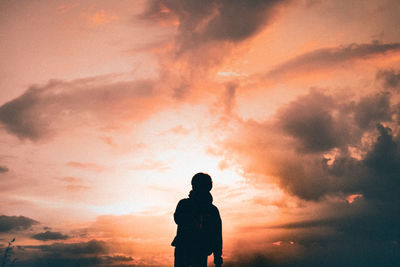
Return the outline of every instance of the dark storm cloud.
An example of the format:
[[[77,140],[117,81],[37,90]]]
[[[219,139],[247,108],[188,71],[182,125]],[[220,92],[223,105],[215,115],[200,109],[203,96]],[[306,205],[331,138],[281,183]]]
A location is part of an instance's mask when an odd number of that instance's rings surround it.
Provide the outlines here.
[[[394,69],[390,69],[388,70],[380,70],[377,74],[377,78],[383,82],[383,86],[387,89],[391,89],[398,90],[400,89],[400,71],[395,71]]]
[[[32,86],[24,93],[20,96],[0,106],[0,123],[6,131],[22,139],[29,139],[35,141],[48,136],[58,129],[58,127],[62,128],[63,124],[89,124],[101,121],[103,125],[111,124],[114,121],[130,119],[132,120],[137,119],[144,115],[142,111],[153,110],[150,108],[143,108],[153,96],[153,83],[149,80],[126,82],[111,82],[106,79],[101,77],[76,80],[71,82],[66,82],[54,80],[49,82],[43,86]],[[131,112],[137,107],[141,112]]]
[[[363,240],[349,240],[345,243],[341,240],[337,240],[331,239],[328,244],[315,242],[309,246],[304,246],[300,244],[288,245],[281,245],[267,250],[239,255],[236,255],[224,263],[224,267],[283,267],[306,266],[314,266],[335,267],[339,266],[350,267],[381,266],[386,267],[393,267],[397,266],[400,259],[400,251],[397,245],[392,243],[372,243],[367,245],[364,243],[357,243]]]
[[[104,241],[95,240],[91,240],[87,242],[75,243],[54,243],[49,245],[29,246],[25,246],[25,248],[36,249],[42,252],[47,252],[55,254],[70,254],[78,256],[86,254],[90,255],[91,254],[96,254],[107,253],[108,251],[106,244]]]
[[[261,123],[252,121],[244,122],[239,136],[234,136],[227,140],[226,147],[232,151],[231,155],[238,156],[238,161],[242,160],[248,171],[275,177],[282,187],[291,193],[306,200],[318,200],[329,194],[353,194],[360,193],[368,195],[371,190],[389,191],[399,190],[395,173],[399,171],[398,166],[399,149],[397,133],[393,133],[381,124],[388,123],[394,126],[392,107],[390,103],[390,94],[380,93],[363,97],[357,100],[348,100],[324,93],[318,90],[312,90],[307,94],[299,97],[295,100],[279,109],[273,120]],[[366,144],[363,138],[366,134],[375,137]],[[379,149],[385,139],[385,149]],[[380,152],[379,156],[373,156]],[[385,166],[378,169],[381,165]]]
[[[69,238],[69,236],[68,235],[64,235],[60,232],[57,232],[47,231],[45,232],[36,234],[31,237],[34,239],[43,241],[54,240],[64,240]]]
[[[300,149],[309,152],[316,152],[325,151],[341,145],[345,136],[346,131],[339,126],[337,120],[332,116],[332,111],[337,108],[332,97],[317,91],[312,91],[307,95],[299,98],[279,113],[279,126],[283,128],[285,132],[299,140]]]
[[[347,102],[336,99],[332,96],[313,89],[306,95],[300,97],[285,107],[279,110],[277,116],[279,120],[277,125],[281,128],[288,134],[297,140],[297,148],[304,152],[321,152],[328,151],[333,148],[342,148],[347,145],[359,141],[361,134],[367,129],[374,128],[378,122],[391,122],[393,113],[390,103],[391,94],[387,93],[378,93],[362,97],[358,102]]]
[[[338,221],[342,220],[340,219],[332,219],[330,218],[328,219],[308,220],[292,222],[274,226],[268,227],[269,228],[276,228],[289,229],[308,228],[320,227],[336,225]]]
[[[280,11],[291,0],[206,0],[202,1],[194,0],[150,0],[146,9],[139,17],[143,21],[151,23],[158,22],[163,25],[169,25],[176,28],[174,39],[165,47],[164,51],[157,54],[162,66],[161,75],[163,84],[169,84],[173,91],[172,95],[177,100],[187,99],[196,90],[211,90],[204,87],[204,79],[213,68],[221,64],[242,42],[255,36],[272,22]]]
[[[319,71],[320,69],[334,67],[343,63],[361,59],[365,59],[373,56],[382,55],[389,52],[400,51],[400,43],[383,43],[375,42],[370,44],[351,44],[347,46],[342,46],[330,48],[324,48],[305,53],[289,60],[279,65],[267,73],[267,76],[276,77],[291,73],[303,73],[315,71]],[[391,82],[396,84],[396,78],[392,78]]]
[[[392,129],[378,124],[377,128],[378,128],[380,134],[372,150],[369,151],[363,160],[363,162],[373,179],[364,187],[362,192],[368,197],[383,200],[397,200],[400,193],[400,135],[393,136]]]
[[[269,241],[257,249],[258,253],[238,249],[237,253],[242,253],[243,257],[233,257],[231,266],[253,266],[254,256],[261,257],[257,260],[269,260],[273,266],[395,266],[400,259],[400,248],[398,244],[400,233],[397,226],[400,222],[399,210],[398,206],[399,201],[392,198],[391,202],[367,199],[363,197],[352,204],[342,202],[329,205],[323,214],[312,214],[317,218],[297,221],[276,225],[267,225],[263,227],[246,228],[242,231],[261,231],[268,232],[278,228],[280,233],[278,239],[281,245],[268,247]]]
[[[22,246],[20,251],[17,251],[15,256],[21,258],[13,265],[22,267],[31,266],[111,266],[137,266],[133,264],[134,259],[132,257],[119,254],[113,255],[110,248],[106,242],[93,239],[87,242],[73,243],[54,243],[49,245],[29,246]]]
[[[190,0],[169,0],[165,1],[157,0],[152,0],[149,5],[143,17],[150,20],[177,20],[179,23],[179,32],[178,41],[180,45],[180,50],[185,50],[205,42],[219,41],[238,42],[246,39],[252,36],[258,32],[275,17],[276,9],[279,5],[289,1],[283,0],[256,0],[252,1],[242,0],[208,0],[204,1]]]
[[[274,259],[273,255],[272,254],[260,253],[262,252],[258,253],[252,253],[252,254],[236,256],[228,261],[224,263],[224,267],[252,267],[271,266],[282,266],[281,262],[278,264]]]
[[[50,256],[48,257],[35,257],[31,259],[26,259],[18,260],[12,265],[15,267],[21,267],[42,266],[46,266],[50,267],[54,266],[61,267],[82,266],[95,267],[106,266],[104,261],[100,257],[94,256],[96,257],[90,257],[74,258],[58,256]]]
[[[9,169],[5,166],[1,166],[0,164],[0,173],[4,173],[9,171]]]
[[[20,231],[29,229],[29,228],[34,225],[39,223],[38,222],[34,220],[24,216],[12,216],[0,215],[0,232],[6,232],[15,230],[16,231]]]
[[[134,260],[133,258],[129,256],[117,255],[115,256],[105,256],[104,258],[107,263],[111,263],[111,264],[115,262],[130,262]]]
[[[399,104],[395,92],[386,91],[350,98],[335,94],[329,94],[321,90],[312,89],[308,93],[281,107],[271,119],[263,122],[249,121],[241,122],[240,130],[226,140],[224,147],[224,155],[244,167],[245,173],[254,174],[257,180],[248,179],[256,186],[262,187],[262,177],[268,177],[268,182],[276,181],[282,189],[299,198],[299,203],[313,203],[325,207],[317,212],[312,212],[301,219],[278,224],[271,224],[249,227],[243,230],[247,232],[268,231],[279,228],[282,247],[274,254],[265,253],[272,250],[268,247],[261,247],[258,254],[254,254],[254,250],[245,252],[243,257],[239,256],[233,258],[225,265],[233,266],[322,266],[396,266],[400,259],[400,229],[400,163],[400,142],[399,121],[395,119]],[[383,79],[382,70],[376,79]],[[286,244],[289,240],[293,240],[292,247]],[[300,251],[291,255],[287,250]],[[349,202],[352,196],[358,199]]]
[[[363,97],[357,104],[354,111],[354,118],[356,123],[362,128],[367,128],[373,126],[375,126],[377,122],[387,122],[392,120],[392,112],[390,104],[390,94],[386,93],[382,93],[384,94],[379,94],[368,96]]]
[[[398,244],[400,233],[397,226],[400,222],[399,210],[396,206],[400,202],[395,200],[395,203],[377,201],[365,199],[361,199],[359,203],[349,204],[342,203],[342,207],[337,205],[329,208],[330,214],[320,219],[297,221],[283,224],[275,226],[284,232],[281,236],[283,247],[275,253],[282,255],[280,259],[275,257],[274,266],[379,266],[395,266],[400,259],[400,248]],[[336,208],[344,208],[350,211],[346,216],[338,217],[331,217],[342,211]],[[297,256],[287,253],[287,249],[297,249],[302,252]],[[265,250],[262,255],[270,259],[272,255],[265,254]],[[293,240],[293,247],[286,244]],[[263,230],[268,231],[267,227]],[[281,259],[283,255],[285,260]]]

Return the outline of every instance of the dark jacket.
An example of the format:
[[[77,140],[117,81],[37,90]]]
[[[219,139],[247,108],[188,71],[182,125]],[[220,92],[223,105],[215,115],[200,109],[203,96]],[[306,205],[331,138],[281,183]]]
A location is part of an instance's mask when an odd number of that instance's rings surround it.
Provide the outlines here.
[[[222,251],[222,230],[220,214],[216,206],[212,205],[212,195],[208,192],[199,192],[191,191],[189,197],[190,198],[182,199],[178,204],[174,216],[174,220],[178,226],[177,230],[177,234],[172,243],[174,247],[184,246],[187,248],[205,255],[209,255],[214,252],[214,259],[221,259]]]

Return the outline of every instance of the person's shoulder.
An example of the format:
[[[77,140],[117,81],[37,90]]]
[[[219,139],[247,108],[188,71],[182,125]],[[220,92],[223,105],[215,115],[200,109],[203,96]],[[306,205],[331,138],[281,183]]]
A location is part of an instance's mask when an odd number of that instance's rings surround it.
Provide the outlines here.
[[[178,203],[178,205],[182,206],[190,204],[192,202],[190,198],[183,198],[185,199],[181,199]]]
[[[184,198],[179,201],[177,205],[177,209],[182,210],[180,211],[188,210],[192,210],[194,208],[194,204],[192,199],[188,198]]]
[[[213,211],[214,212],[219,214],[219,211],[217,207],[213,204],[211,204],[211,208]]]
[[[189,202],[192,200],[189,198],[184,198],[180,200],[179,203],[180,203],[183,202],[181,203]]]

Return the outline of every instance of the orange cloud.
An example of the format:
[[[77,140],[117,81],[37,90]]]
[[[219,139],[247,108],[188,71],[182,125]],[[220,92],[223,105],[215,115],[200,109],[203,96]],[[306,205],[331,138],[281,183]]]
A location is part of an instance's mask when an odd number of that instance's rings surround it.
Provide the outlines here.
[[[87,19],[90,25],[97,26],[108,24],[117,20],[118,18],[119,17],[114,14],[110,13],[104,10],[100,10],[92,14],[87,16]]]
[[[350,204],[351,204],[355,201],[363,196],[362,194],[350,194],[352,195],[348,195],[346,198],[346,201]]]
[[[276,246],[280,246],[282,243],[282,241],[275,241],[277,242],[273,242],[272,245]]]
[[[134,121],[139,121],[152,114],[157,110],[163,109],[170,104],[160,93],[155,91],[155,81],[146,80],[122,82],[114,82],[102,77],[93,77],[69,82],[53,80],[44,85],[30,87],[23,94],[0,106],[0,121],[3,125],[5,130],[23,139],[29,139],[35,141],[51,136],[64,130],[80,129],[96,125],[103,129],[111,128],[116,129],[121,129]]]
[[[84,163],[71,161],[67,163],[67,167],[68,166],[76,168],[90,171],[95,172],[102,172],[108,169],[106,168],[108,167],[103,166],[93,163]]]

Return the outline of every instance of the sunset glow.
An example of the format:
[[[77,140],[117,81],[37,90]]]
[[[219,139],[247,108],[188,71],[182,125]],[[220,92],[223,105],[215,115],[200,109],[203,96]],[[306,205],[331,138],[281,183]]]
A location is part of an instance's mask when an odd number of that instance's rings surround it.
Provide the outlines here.
[[[36,1],[4,0],[0,2],[0,143],[0,251],[7,267],[16,258],[15,266],[173,266],[174,250],[171,244],[176,232],[173,214],[179,200],[189,196],[191,176],[199,172],[209,173],[213,180],[212,197],[222,217],[224,266],[395,266],[400,260],[400,61],[400,2],[396,0],[298,0],[212,0],[131,0],[109,1],[40,0]],[[8,256],[7,246],[14,247]]]

